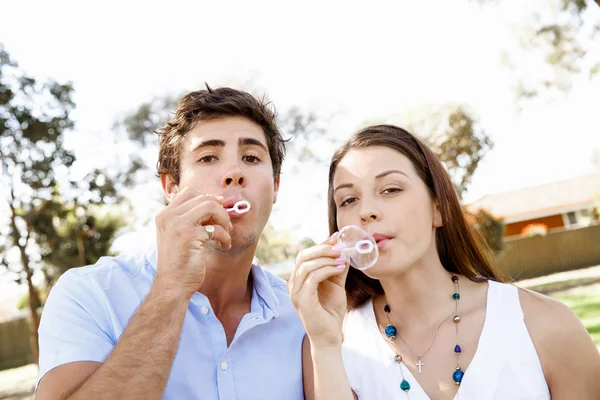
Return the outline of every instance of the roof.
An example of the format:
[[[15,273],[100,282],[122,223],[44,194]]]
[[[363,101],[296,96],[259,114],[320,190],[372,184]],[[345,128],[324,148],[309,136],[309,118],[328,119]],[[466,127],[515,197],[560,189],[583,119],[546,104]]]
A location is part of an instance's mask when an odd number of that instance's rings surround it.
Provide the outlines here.
[[[543,216],[562,213],[594,204],[600,197],[600,173],[594,173],[572,179],[559,181],[495,194],[486,195],[466,206],[469,210],[474,211],[481,209],[485,209],[496,217],[502,217],[508,222],[515,222]]]

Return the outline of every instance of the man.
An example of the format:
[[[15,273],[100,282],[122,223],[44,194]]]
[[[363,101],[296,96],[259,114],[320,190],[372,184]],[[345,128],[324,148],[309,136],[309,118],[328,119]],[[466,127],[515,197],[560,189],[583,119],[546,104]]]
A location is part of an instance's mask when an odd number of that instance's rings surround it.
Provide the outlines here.
[[[285,145],[271,109],[247,93],[228,88],[208,89],[187,94],[180,100],[174,117],[160,132],[158,172],[168,206],[156,216],[157,246],[153,251],[99,260],[95,265],[70,270],[60,278],[47,300],[40,325],[40,377],[36,399],[221,399],[303,399],[301,353],[304,330],[287,296],[286,283],[260,267],[254,257],[258,241],[277,197]],[[251,209],[244,214],[228,210],[239,200],[248,200]]]

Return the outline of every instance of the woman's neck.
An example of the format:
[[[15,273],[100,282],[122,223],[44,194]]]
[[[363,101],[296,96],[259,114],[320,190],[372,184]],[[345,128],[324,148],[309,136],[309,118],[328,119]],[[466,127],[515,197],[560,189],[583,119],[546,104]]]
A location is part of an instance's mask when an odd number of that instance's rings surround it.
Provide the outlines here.
[[[381,280],[385,295],[374,300],[375,307],[383,310],[383,305],[388,304],[391,310],[390,317],[395,321],[425,328],[434,324],[438,324],[441,319],[447,316],[454,306],[452,296],[456,287],[452,281],[452,274],[445,270],[436,254],[436,255],[421,260],[402,273],[393,277]]]

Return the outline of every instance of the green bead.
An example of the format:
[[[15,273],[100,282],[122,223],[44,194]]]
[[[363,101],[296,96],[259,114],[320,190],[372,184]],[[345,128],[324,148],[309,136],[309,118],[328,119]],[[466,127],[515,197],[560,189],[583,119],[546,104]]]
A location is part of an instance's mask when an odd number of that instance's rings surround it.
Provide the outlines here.
[[[460,294],[458,293],[454,293],[453,295],[453,299],[457,300],[460,299]]]
[[[400,385],[400,387],[403,391],[408,392],[410,389],[410,384],[405,380],[403,380]]]

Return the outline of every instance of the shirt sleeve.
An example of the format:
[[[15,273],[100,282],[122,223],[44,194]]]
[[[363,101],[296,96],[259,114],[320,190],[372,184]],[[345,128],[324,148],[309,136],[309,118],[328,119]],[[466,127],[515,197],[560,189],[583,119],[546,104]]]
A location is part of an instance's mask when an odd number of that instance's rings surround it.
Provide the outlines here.
[[[74,271],[68,271],[59,278],[57,284],[52,288],[42,312],[39,330],[39,368],[38,383],[47,372],[61,365],[73,362],[86,361],[103,362],[112,350],[116,342],[111,335],[112,330],[106,307],[101,300],[105,297],[99,293],[100,288],[93,279],[93,275],[80,275]]]

